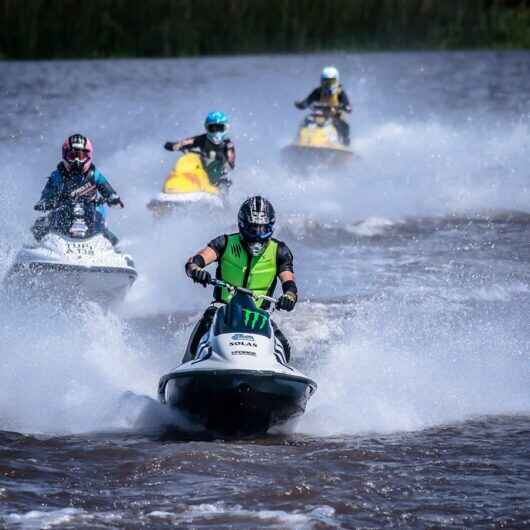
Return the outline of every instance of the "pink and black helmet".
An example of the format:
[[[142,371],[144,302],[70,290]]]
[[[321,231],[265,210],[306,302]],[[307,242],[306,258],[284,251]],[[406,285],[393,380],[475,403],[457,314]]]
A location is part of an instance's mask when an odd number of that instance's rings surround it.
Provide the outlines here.
[[[62,148],[62,156],[65,167],[69,171],[80,172],[85,173],[89,170],[92,163],[93,148],[92,143],[88,138],[80,134],[74,134],[66,139]]]

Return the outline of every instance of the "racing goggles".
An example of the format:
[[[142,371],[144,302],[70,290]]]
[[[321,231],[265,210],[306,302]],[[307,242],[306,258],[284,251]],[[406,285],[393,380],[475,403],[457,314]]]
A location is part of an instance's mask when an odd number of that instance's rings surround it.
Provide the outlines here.
[[[268,240],[272,236],[273,232],[273,224],[250,224],[241,230],[244,240],[250,243],[257,242],[264,242]]]
[[[331,88],[332,87],[338,85],[338,83],[337,79],[333,78],[331,79],[326,79],[322,80],[322,86]]]
[[[84,162],[89,160],[89,151],[82,149],[71,148],[66,151],[66,160],[70,162],[73,162],[77,160]]]
[[[208,132],[212,133],[219,132],[225,132],[227,128],[225,123],[213,123],[212,124],[208,124],[207,127]]]

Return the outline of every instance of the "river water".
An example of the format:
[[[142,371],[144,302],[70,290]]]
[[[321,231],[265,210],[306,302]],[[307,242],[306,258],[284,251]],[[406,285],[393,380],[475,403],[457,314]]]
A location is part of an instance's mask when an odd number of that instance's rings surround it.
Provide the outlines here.
[[[45,301],[24,304],[3,295],[0,327],[0,526],[8,528],[530,528],[530,81],[529,52],[260,56],[256,57],[145,61],[0,62],[0,155],[3,162],[0,201],[5,216],[0,226],[0,274],[4,275],[35,217],[31,210],[50,171],[56,166],[63,137],[79,131],[93,138],[96,163],[122,196],[127,209],[110,213],[110,224],[136,261],[140,276],[121,308],[109,314],[92,304],[64,308]],[[174,366],[209,295],[185,279],[183,261],[214,236],[234,229],[238,203],[253,193],[264,193],[275,205],[279,219],[277,235],[292,247],[301,298],[295,312],[277,317],[294,346],[294,364],[318,382],[319,389],[294,430],[251,439],[205,441],[184,439],[163,430],[168,414],[155,400],[158,378]],[[228,211],[213,216],[195,212],[156,222],[144,206],[160,187],[175,157],[161,149],[164,142],[200,132],[205,113],[218,108],[229,113],[239,157]],[[301,114],[291,103],[310,92],[325,64],[337,65],[355,109],[350,118],[358,160],[346,171],[320,169],[309,174],[288,173],[280,162],[279,149],[292,141]]]

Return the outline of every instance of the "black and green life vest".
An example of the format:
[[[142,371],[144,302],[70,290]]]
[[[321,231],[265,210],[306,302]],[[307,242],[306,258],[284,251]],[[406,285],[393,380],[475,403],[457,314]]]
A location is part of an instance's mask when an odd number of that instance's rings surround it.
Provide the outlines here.
[[[320,96],[320,102],[331,107],[340,107],[340,95],[342,91],[342,87],[339,85],[336,92],[332,94],[326,95],[324,89],[321,89]]]
[[[271,239],[268,243],[263,253],[259,256],[250,256],[245,249],[241,241],[239,234],[233,234],[228,236],[226,249],[221,258],[220,263],[220,275],[222,280],[236,286],[244,287],[250,289],[257,295],[267,295],[276,278],[277,272],[277,257],[278,243]],[[221,291],[221,302],[228,303],[233,296],[228,290],[223,288]],[[261,308],[262,301],[259,301],[256,305]]]

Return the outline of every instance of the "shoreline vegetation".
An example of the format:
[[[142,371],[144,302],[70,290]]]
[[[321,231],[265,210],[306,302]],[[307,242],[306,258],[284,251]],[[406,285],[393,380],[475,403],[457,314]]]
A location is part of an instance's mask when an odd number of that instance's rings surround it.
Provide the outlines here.
[[[93,0],[86,2],[71,0],[0,0],[0,59],[40,59],[168,57],[293,52],[422,50],[487,49],[530,49],[530,0]]]

